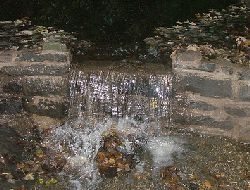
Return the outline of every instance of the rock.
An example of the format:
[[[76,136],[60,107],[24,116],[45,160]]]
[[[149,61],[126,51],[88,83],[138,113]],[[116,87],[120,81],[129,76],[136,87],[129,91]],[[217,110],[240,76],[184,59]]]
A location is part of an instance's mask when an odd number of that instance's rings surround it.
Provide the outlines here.
[[[21,113],[23,111],[23,107],[21,98],[11,97],[12,98],[4,97],[0,97],[0,114],[14,114]]]
[[[247,110],[243,109],[245,108],[240,109],[242,108],[232,107],[226,107],[224,108],[226,112],[227,113],[234,116],[242,117],[246,117],[247,115]]]
[[[202,71],[213,72],[215,71],[216,67],[215,63],[202,63],[198,69]]]
[[[202,56],[200,52],[191,50],[188,50],[184,52],[177,52],[175,56],[174,54],[172,57],[172,64],[173,68],[191,69],[198,68],[200,67]]]
[[[166,167],[161,169],[160,174],[161,172],[161,177],[163,182],[168,188],[170,190],[184,190],[184,187],[181,186],[181,178],[178,173],[180,171],[174,166],[168,166]]]
[[[108,134],[104,137],[103,141],[104,141],[103,145],[98,151],[96,158],[97,163],[99,172],[102,176],[109,177],[114,177],[119,174],[118,173],[131,171],[130,170],[134,167],[134,164],[133,155],[125,153],[120,151],[119,147],[122,146],[122,142],[117,133],[113,131],[110,131],[112,132]]]
[[[4,93],[17,94],[21,94],[23,90],[22,84],[21,80],[17,79],[12,79],[8,77],[2,77],[1,79],[3,83],[2,86],[3,84],[2,90]],[[0,83],[1,85],[1,81]]]
[[[63,168],[66,165],[67,161],[64,157],[64,156],[60,154],[56,154],[55,152],[48,150],[47,150],[45,154],[46,154],[46,158],[44,159],[42,164],[41,166],[44,171],[48,172],[52,172],[52,173],[56,172],[60,172]]]
[[[244,101],[250,101],[250,85],[245,84],[244,86],[244,84],[240,86],[239,95],[240,99]]]
[[[28,76],[43,75],[56,76],[60,76],[65,75],[69,73],[69,63],[51,64],[52,65],[39,63],[33,63],[35,64],[25,65],[19,65],[9,66],[5,66],[1,68],[1,72],[6,75],[13,76],[24,76],[24,75]]]
[[[47,61],[52,62],[67,62],[68,60],[68,56],[64,54],[56,53],[48,53],[40,54],[33,52],[24,52],[20,54],[19,54],[16,59],[15,61],[19,61],[34,62],[43,62]]]
[[[21,34],[28,35],[30,36],[34,34],[34,31],[30,30],[24,30],[20,32]]]
[[[59,42],[45,42],[43,45],[43,50],[52,50],[58,52],[67,52],[67,47],[66,45]]]
[[[67,89],[69,88],[68,81],[66,77],[58,76],[26,76],[28,77],[24,77],[23,84],[23,91],[24,95],[31,96],[36,96],[40,95],[40,96],[59,95],[67,95],[69,90]]]
[[[194,109],[197,109],[207,111],[212,111],[218,109],[218,108],[212,105],[205,102],[200,101],[196,101],[192,100],[189,102],[189,106]]]
[[[184,90],[196,93],[198,93],[202,96],[208,97],[223,98],[228,98],[232,97],[232,86],[231,88],[232,83],[231,80],[225,79],[226,80],[220,79],[222,80],[218,79],[209,78],[205,76],[194,74],[192,74],[190,73],[180,77],[179,85],[180,85],[184,87]]]
[[[27,111],[34,114],[51,117],[54,118],[64,118],[67,116],[68,108],[68,102],[66,98],[58,96],[51,96],[45,97],[35,96],[33,97],[27,97],[23,98],[23,104],[25,111]]]

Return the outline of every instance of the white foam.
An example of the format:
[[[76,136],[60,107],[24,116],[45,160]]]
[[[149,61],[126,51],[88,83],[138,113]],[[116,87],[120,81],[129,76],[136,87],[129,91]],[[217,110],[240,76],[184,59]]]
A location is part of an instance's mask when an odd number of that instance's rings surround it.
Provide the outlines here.
[[[183,143],[178,139],[169,137],[152,137],[148,139],[146,146],[146,147],[150,152],[152,154],[154,166],[158,168],[159,167],[169,165],[172,163],[172,157],[174,153],[180,153],[183,149],[181,144]]]

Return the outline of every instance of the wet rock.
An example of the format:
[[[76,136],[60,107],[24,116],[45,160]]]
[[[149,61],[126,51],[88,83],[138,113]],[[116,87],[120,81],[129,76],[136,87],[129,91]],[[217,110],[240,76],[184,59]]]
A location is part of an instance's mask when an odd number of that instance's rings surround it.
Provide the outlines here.
[[[190,68],[188,69],[195,68],[199,68],[200,66],[201,61],[202,57],[201,53],[197,51],[187,50],[187,51],[179,53],[177,53],[177,56],[172,56],[173,58],[173,63],[172,63],[174,68],[184,68],[182,69]]]
[[[239,75],[239,80],[250,80],[250,70],[248,69],[249,70],[244,70],[239,73],[240,77]]]
[[[35,62],[43,62],[47,61],[54,62],[67,62],[68,60],[68,59],[67,55],[63,54],[54,54],[50,53],[42,54],[37,54],[33,52],[28,52],[20,54],[19,54],[17,58],[16,57],[16,61],[20,61]]]
[[[20,158],[22,153],[23,149],[18,143],[20,139],[20,135],[13,129],[6,126],[2,126],[0,123],[0,154],[3,156],[9,154],[15,155],[13,156],[17,158],[17,159]],[[0,159],[2,160],[3,158],[1,157]]]
[[[67,116],[68,110],[68,102],[66,98],[58,96],[52,96],[44,97],[36,96],[34,97],[29,97],[23,98],[23,103],[24,109],[30,113],[36,114],[44,116],[48,116],[54,118],[65,118],[63,117]]]
[[[21,82],[17,80],[17,81],[14,80],[9,82],[3,86],[3,92],[8,93],[20,94],[22,92],[23,88]]]
[[[163,182],[168,188],[170,190],[184,190],[184,187],[182,187],[181,182],[181,177],[179,175],[179,170],[174,166],[169,166],[162,168],[160,172],[161,173],[161,177]]]
[[[16,66],[5,66],[1,68],[1,72],[6,75],[13,76],[25,76],[23,75],[29,76],[42,75],[46,75],[61,76],[67,74],[69,71],[69,65],[68,63],[62,64],[56,64],[50,65],[39,63],[41,64],[34,64],[26,66],[22,65],[23,66],[14,65]]]
[[[0,96],[0,114],[14,114],[21,113],[23,110],[22,102],[21,98],[14,98],[16,97],[11,98],[7,98],[3,97],[2,99]]]
[[[122,145],[122,141],[121,139],[116,132],[111,132],[111,133],[104,137],[103,141],[104,141],[103,145],[98,151],[96,159],[98,167],[99,172],[102,176],[109,177],[113,177],[121,173],[130,171],[134,166],[134,164],[133,155],[123,152],[125,151],[120,151],[119,147],[124,146]]]
[[[5,62],[9,63],[10,62],[11,62],[13,58],[13,53],[15,52],[11,51],[0,51],[0,63]],[[4,42],[1,41],[2,44]],[[1,47],[1,44],[0,45]]]
[[[239,96],[241,100],[246,101],[250,101],[250,85],[241,85],[240,87]]]
[[[210,126],[216,128],[224,129],[225,130],[229,130],[233,129],[234,125],[234,124],[230,119],[226,119],[221,121],[209,116],[201,115],[192,115],[192,117],[190,117],[185,120],[186,124],[195,125],[199,125]]]
[[[198,69],[203,71],[210,72],[214,72],[216,68],[216,67],[215,63],[202,63]]]
[[[180,83],[183,84],[185,90],[190,91],[196,93],[198,93],[203,96],[210,97],[221,98],[232,97],[232,92],[231,81],[229,80],[220,80],[207,78],[206,76],[198,76],[194,74],[188,74],[185,76],[181,77]],[[243,97],[245,91],[243,91]]]
[[[45,96],[52,95],[64,95],[68,94],[68,82],[66,77],[56,76],[28,76],[30,77],[25,77],[23,81],[23,90],[24,94],[28,96],[37,95]]]
[[[197,109],[207,111],[212,111],[218,109],[218,108],[212,105],[205,102],[199,101],[195,101],[191,100],[189,103],[189,106],[194,109]]]
[[[225,108],[226,113],[227,113],[234,116],[242,117],[246,117],[247,115],[247,109],[246,111],[243,107],[242,109],[240,108],[226,107]]]
[[[42,169],[46,172],[54,173],[56,172],[60,172],[63,168],[67,162],[67,161],[64,156],[58,153],[56,154],[55,152],[47,150],[45,154],[46,154],[46,158],[43,161],[42,166],[41,164]]]
[[[66,45],[59,42],[55,42],[51,41],[53,42],[45,42],[43,45],[43,50],[51,50],[59,52],[67,52],[67,48]]]

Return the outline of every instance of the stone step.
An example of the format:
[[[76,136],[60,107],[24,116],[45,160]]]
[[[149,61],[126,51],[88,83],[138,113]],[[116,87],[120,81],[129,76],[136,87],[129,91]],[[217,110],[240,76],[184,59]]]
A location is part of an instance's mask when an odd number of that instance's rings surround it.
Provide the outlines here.
[[[45,97],[39,96],[35,96],[33,97],[24,97],[23,102],[24,108],[27,112],[39,115],[46,116],[54,118],[64,118],[67,116],[68,110],[68,101],[66,97],[62,96],[51,96]]]

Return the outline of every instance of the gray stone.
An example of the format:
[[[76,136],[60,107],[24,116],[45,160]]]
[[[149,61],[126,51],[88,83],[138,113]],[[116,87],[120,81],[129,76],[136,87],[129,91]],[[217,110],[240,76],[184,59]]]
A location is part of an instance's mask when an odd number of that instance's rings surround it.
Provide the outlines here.
[[[24,109],[30,113],[31,113],[39,115],[46,116],[54,118],[64,118],[67,116],[68,110],[69,105],[67,99],[66,99],[62,97],[39,97],[35,96],[37,97],[24,97],[23,100]]]
[[[239,98],[244,101],[250,101],[250,85],[243,85],[241,86],[240,87],[239,94]]]
[[[67,48],[66,45],[59,42],[45,42],[43,45],[43,50],[53,50],[59,52],[67,52]]]
[[[212,111],[217,109],[218,108],[214,106],[205,102],[199,101],[192,101],[194,100],[190,101],[190,107],[194,109],[197,109],[205,111]]]
[[[14,114],[21,113],[23,110],[22,104],[22,100],[19,98],[11,97],[13,98],[7,98],[4,97],[0,98],[0,114]]]
[[[52,65],[46,65],[42,63],[40,64],[34,64],[26,66],[5,66],[1,68],[1,72],[4,74],[12,76],[25,76],[23,75],[29,76],[42,75],[46,75],[61,76],[67,74],[69,71],[69,64],[65,64],[59,65],[56,64]]]
[[[201,61],[202,57],[201,53],[197,51],[187,50],[189,51],[182,52],[178,52],[177,55],[172,58],[172,64],[174,68],[184,68],[186,69],[199,68],[200,66]]]
[[[198,69],[203,71],[210,72],[214,72],[216,68],[216,64],[214,63],[202,63]]]
[[[31,52],[24,52],[26,53],[22,53],[17,56],[16,61],[20,61],[37,62],[42,62],[46,61],[55,62],[67,62],[68,60],[68,59],[67,55],[63,54],[54,54],[50,53],[42,54]]]
[[[172,113],[172,118],[171,118],[173,122],[173,123],[177,124],[188,125],[188,118],[190,118],[185,115],[178,113],[174,113],[173,115]]]
[[[229,119],[218,121],[214,118],[209,116],[201,115],[192,115],[188,113],[184,114],[179,113],[175,113],[173,117],[173,122],[177,124],[186,125],[192,125],[207,126],[210,128],[218,128],[226,130],[230,130],[233,129],[234,125],[232,121]]]
[[[3,92],[7,93],[18,94],[22,93],[23,87],[22,89],[22,85],[20,81],[18,81],[14,80],[9,82],[3,86]]]
[[[14,51],[1,51],[0,54],[0,63],[3,62],[12,62],[13,52]]]
[[[239,74],[239,80],[249,80],[250,82],[250,69],[248,69],[241,71]]]
[[[178,61],[189,62],[198,61],[196,60],[200,61],[202,58],[201,53],[197,51],[189,50],[178,54],[177,57]]]
[[[219,121],[215,120],[213,117],[200,115],[195,115],[197,116],[193,116],[188,119],[187,124],[192,125],[199,125],[208,126],[212,128],[218,128],[226,130],[230,130],[233,129],[234,125],[232,121],[228,119],[229,120]]]
[[[67,78],[58,76],[38,76],[34,77],[30,76],[31,77],[25,77],[25,79],[23,81],[23,93],[28,96],[32,96],[35,95],[35,96],[39,95],[43,96],[54,95],[67,95],[68,93],[69,85],[68,87],[68,82]]]
[[[248,116],[247,115],[247,109],[246,111],[243,107],[242,109],[240,108],[228,107],[223,108],[225,109],[226,113],[227,113],[233,116],[244,117]]]
[[[13,163],[18,162],[22,162],[25,160],[21,160],[24,158],[23,154],[24,150],[25,152],[23,144],[19,142],[24,142],[24,141],[18,132],[19,131],[17,131],[7,124],[0,123],[0,154],[3,159],[3,155],[7,156],[11,156],[11,158],[16,158],[12,160],[13,159],[4,162],[4,167],[2,166],[3,164],[1,164],[1,169],[3,168],[9,168],[8,171],[14,171],[15,167],[12,166],[14,166]],[[3,184],[1,181],[1,189],[5,189]],[[4,159],[2,160],[6,160],[8,159]],[[13,162],[11,161],[16,160]]]
[[[182,85],[184,88],[184,90],[189,91],[196,93],[198,93],[202,96],[209,97],[221,98],[232,97],[232,92],[231,81],[229,80],[219,80],[202,77],[189,74],[191,75],[184,76],[180,78],[179,85]]]

